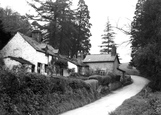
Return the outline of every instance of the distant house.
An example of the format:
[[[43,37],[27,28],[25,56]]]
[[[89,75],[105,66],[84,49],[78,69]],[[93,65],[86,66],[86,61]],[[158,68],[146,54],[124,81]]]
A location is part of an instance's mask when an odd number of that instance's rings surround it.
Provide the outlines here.
[[[64,56],[59,55],[61,58],[62,61],[63,59],[62,63],[64,61],[67,65],[67,67],[66,68],[62,68],[62,75],[65,76],[69,76],[70,74],[69,70],[71,70],[76,73],[78,73],[82,75],[85,75],[89,70],[89,66],[83,63],[81,57],[77,56],[79,57],[76,59],[70,59]]]
[[[90,66],[89,67],[93,70],[101,70],[106,72],[107,73],[109,72],[116,73],[117,69],[118,68],[120,63],[118,57],[119,56],[112,56],[109,54],[90,54],[92,55],[87,55],[85,59],[82,61],[86,64]]]
[[[5,45],[1,51],[1,54],[4,59],[5,66],[11,69],[16,65],[25,65],[29,67],[30,67],[30,72],[34,72],[38,73],[47,74],[47,68],[50,61],[51,63],[52,58],[56,56],[56,53],[58,53],[58,50],[55,49],[51,46],[47,44],[43,43],[41,43],[41,35],[40,31],[36,30],[32,32],[32,37],[30,37],[26,36],[21,33],[18,32],[13,38],[11,38],[9,42]]]
[[[83,63],[87,64],[88,66],[89,64],[90,69],[92,69],[94,71],[99,70],[105,73],[107,73],[111,72],[115,74],[116,74],[121,72],[123,76],[123,72],[120,68],[119,70],[119,66],[120,62],[117,54],[116,53],[116,48],[113,48],[111,53],[109,54],[95,54],[87,55],[83,61]]]

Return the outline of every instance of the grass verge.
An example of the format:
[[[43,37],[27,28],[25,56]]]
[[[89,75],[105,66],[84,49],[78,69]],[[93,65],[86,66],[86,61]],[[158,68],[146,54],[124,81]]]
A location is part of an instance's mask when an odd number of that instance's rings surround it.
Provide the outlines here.
[[[113,112],[110,113],[110,115],[161,115],[161,92],[152,92],[152,91],[148,86],[144,88],[140,93],[133,97],[129,99],[124,101],[124,103]]]

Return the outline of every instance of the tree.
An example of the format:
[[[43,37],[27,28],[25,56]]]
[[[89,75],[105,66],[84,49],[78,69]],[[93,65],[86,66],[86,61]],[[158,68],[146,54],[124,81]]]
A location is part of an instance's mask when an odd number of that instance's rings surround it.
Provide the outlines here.
[[[26,17],[24,16],[22,16],[16,12],[13,12],[11,9],[7,8],[6,9],[0,8],[0,34],[1,38],[0,36],[1,39],[0,40],[1,48],[8,42],[10,38],[14,36],[17,32],[20,32],[24,34],[29,35],[31,31],[31,27]]]
[[[91,36],[90,29],[92,24],[89,21],[90,18],[89,13],[88,7],[85,2],[84,0],[79,0],[78,5],[78,7],[75,12],[76,16],[75,25],[76,23],[75,27],[77,31],[76,36],[75,34],[75,39],[73,39],[72,50],[72,58],[75,54],[77,58],[78,51],[79,52],[83,52],[85,56],[88,52],[89,54],[89,51],[91,47],[90,41],[89,37]]]
[[[49,41],[49,44],[53,46],[55,48],[59,49],[59,53],[64,55],[68,55],[69,49],[70,51],[71,41],[70,41],[72,33],[74,30],[72,21],[74,17],[73,16],[73,12],[70,8],[71,2],[70,0],[57,0],[53,2],[52,0],[45,1],[45,2],[35,0],[33,1],[39,4],[39,6],[36,6],[35,3],[29,3],[36,11],[37,12],[37,16],[29,15],[29,14],[27,15],[30,19],[44,22],[48,22],[44,27],[43,29],[45,30],[45,29],[47,30],[46,37]]]
[[[103,41],[101,46],[99,47],[104,48],[99,51],[102,53],[108,53],[108,55],[110,51],[111,53],[112,44],[114,44],[113,38],[115,33],[113,32],[112,27],[109,20],[108,18],[104,32],[104,34],[102,36]]]
[[[161,47],[161,22],[161,1],[159,0],[139,0],[136,6],[135,16],[133,21],[132,24],[131,34],[132,34],[131,40],[132,44],[132,59],[131,64],[133,64],[140,72],[143,75],[150,78],[152,81],[152,88],[155,90],[161,90],[161,76],[160,78],[161,72]]]
[[[46,37],[49,41],[49,44],[53,46],[55,48],[59,49],[59,53],[67,56],[72,57],[76,55],[77,55],[78,50],[79,51],[89,52],[89,49],[91,46],[89,42],[89,38],[91,34],[89,29],[91,24],[89,22],[89,13],[88,8],[84,1],[85,0],[80,0],[79,2],[78,9],[74,10],[73,11],[70,7],[72,3],[70,0],[56,0],[54,1],[50,0],[43,2],[42,2],[38,0],[34,0],[35,2],[39,4],[39,6],[36,6],[35,3],[29,3],[36,11],[38,13],[37,16],[33,16],[28,14],[28,17],[31,19],[39,21],[43,21],[49,22],[45,25],[44,26],[44,31],[46,28]]]
[[[9,32],[5,32],[3,28],[2,20],[0,20],[0,51],[4,46],[7,42],[8,42],[11,37],[11,34]]]

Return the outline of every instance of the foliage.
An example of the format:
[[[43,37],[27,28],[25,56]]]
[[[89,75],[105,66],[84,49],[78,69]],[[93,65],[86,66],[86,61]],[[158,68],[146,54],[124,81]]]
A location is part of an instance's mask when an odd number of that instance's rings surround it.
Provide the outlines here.
[[[104,34],[102,36],[103,41],[101,46],[99,47],[104,48],[99,51],[102,53],[108,53],[108,55],[110,51],[111,53],[112,45],[113,44],[114,44],[113,38],[115,33],[113,32],[112,27],[108,18],[106,25],[106,29],[105,27]]]
[[[100,86],[102,83],[102,79],[101,75],[93,75],[88,77],[90,78],[88,79],[93,79],[98,80]]]
[[[150,88],[148,87],[147,87],[143,89],[140,93],[133,97],[127,100],[119,107],[113,112],[110,113],[110,115],[160,115],[161,113],[161,109],[160,105],[161,101],[161,92],[158,92],[152,93]]]
[[[24,16],[22,16],[16,12],[13,12],[11,9],[7,8],[6,9],[0,8],[0,39],[1,37],[0,43],[0,47],[1,45],[0,49],[8,42],[10,38],[18,32],[20,32],[27,35],[30,35],[31,31],[31,26],[28,21],[28,19]]]
[[[120,75],[116,75],[110,72],[109,72],[107,76],[109,76],[110,80],[110,83],[113,83],[117,81],[120,81],[121,76]]]
[[[121,84],[125,86],[130,84],[134,81],[132,80],[130,75],[125,75],[123,80],[121,82],[123,83]]]
[[[89,21],[90,17],[89,15],[88,6],[86,5],[84,0],[79,0],[77,9],[74,10],[70,8],[72,3],[71,0],[65,0],[47,1],[43,2],[40,0],[33,0],[34,2],[28,4],[31,6],[36,10],[37,14],[37,16],[29,15],[30,14],[27,15],[30,19],[40,21],[47,22],[47,24],[41,27],[41,29],[46,30],[45,36],[46,38],[53,47],[59,49],[59,53],[70,57],[77,56],[78,51],[83,51],[84,55],[85,54],[89,53],[89,50],[91,46],[89,38],[91,36],[90,29],[91,25]]]
[[[108,86],[110,84],[108,83],[113,83],[119,81],[120,81],[121,76],[119,75],[114,75],[114,74],[109,72],[108,75],[100,76],[102,75],[95,75],[89,76],[89,79],[93,79],[98,80],[99,84],[100,85],[104,86]]]
[[[154,90],[161,90],[160,86],[161,78],[160,79],[161,72],[160,74],[161,66],[161,59],[160,55],[161,45],[161,38],[160,40],[161,35],[160,33],[161,27],[161,23],[160,19],[161,13],[161,1],[159,0],[139,0],[136,6],[136,10],[134,20],[132,23],[132,28],[131,32],[132,36],[131,40],[132,42],[132,60],[131,64],[135,66],[140,72],[142,75],[151,79],[153,83],[153,86],[152,86]]]
[[[99,85],[98,80],[92,79],[88,79],[90,80],[85,80],[84,82],[89,85],[90,85],[91,88],[96,91],[97,90]]]
[[[73,79],[61,77],[47,77],[43,75],[34,73],[28,73],[24,72],[16,73],[12,71],[1,70],[0,75],[0,109],[1,115],[24,115],[28,114],[35,115],[56,115],[58,114],[77,107],[82,106],[95,100],[99,98],[99,97],[98,93],[90,88],[86,83],[81,80]]]
[[[4,65],[3,57],[2,59],[0,56],[0,69],[2,69]]]

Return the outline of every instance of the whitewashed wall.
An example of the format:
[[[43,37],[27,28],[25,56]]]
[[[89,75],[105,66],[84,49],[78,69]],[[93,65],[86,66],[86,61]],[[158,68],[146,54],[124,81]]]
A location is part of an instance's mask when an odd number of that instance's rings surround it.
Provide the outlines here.
[[[12,56],[17,57],[21,57],[29,61],[35,65],[35,72],[37,72],[37,63],[39,62],[43,64],[48,64],[48,60],[51,61],[52,57],[52,56],[47,57],[44,53],[36,51],[27,41],[26,42],[18,32],[8,43],[2,50],[1,52],[3,57]],[[18,65],[19,63],[8,58],[7,58],[4,60],[6,67],[12,68],[13,65]]]
[[[76,74],[78,72],[78,68],[77,65],[74,64],[68,61],[68,67],[69,69],[73,69],[74,67]]]

